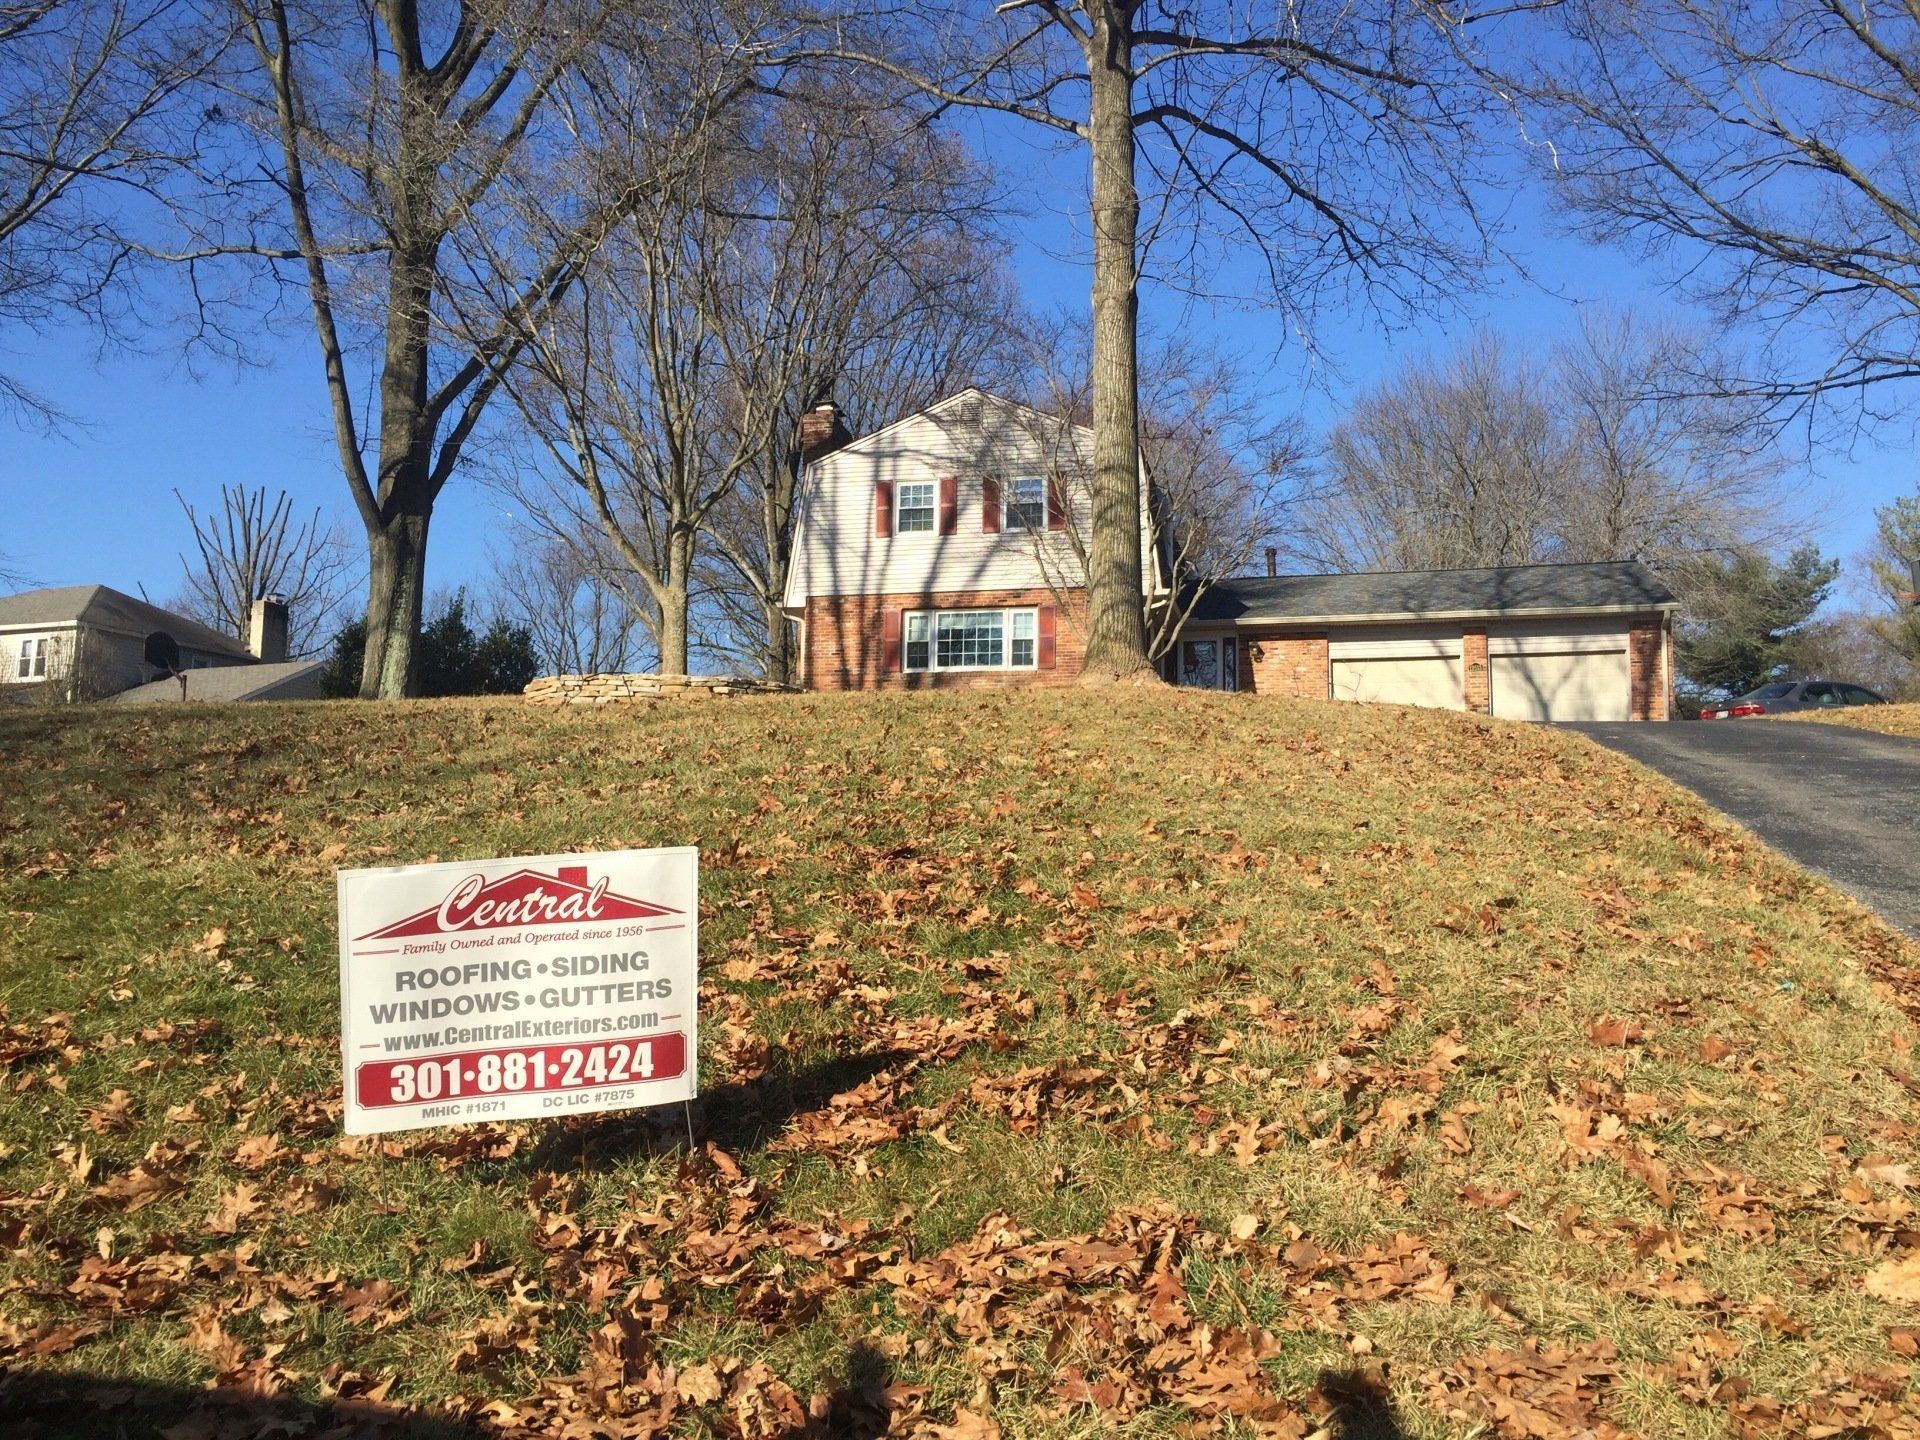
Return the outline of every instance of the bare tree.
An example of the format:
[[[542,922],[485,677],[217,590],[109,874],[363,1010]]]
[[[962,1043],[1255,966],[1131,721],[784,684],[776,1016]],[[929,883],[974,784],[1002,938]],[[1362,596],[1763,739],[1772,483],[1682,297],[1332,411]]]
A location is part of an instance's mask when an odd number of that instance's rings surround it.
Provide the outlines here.
[[[1357,401],[1329,438],[1326,489],[1302,505],[1293,549],[1297,557],[1329,570],[1452,568],[1520,563],[1545,559],[1556,549],[1553,527],[1563,497],[1573,488],[1573,454],[1536,368],[1518,361],[1498,335],[1483,333],[1442,361],[1417,360]]]
[[[667,34],[665,7],[612,9],[557,0],[462,0],[432,8],[416,0],[234,0],[252,63],[225,97],[260,143],[234,161],[223,184],[197,193],[196,231],[169,254],[190,263],[242,254],[298,275],[308,300],[329,396],[337,454],[367,536],[368,598],[363,696],[407,694],[422,603],[428,530],[434,506],[534,323],[567,292],[592,253],[653,180],[650,168],[632,163],[641,154],[670,166],[669,129],[698,126],[748,86],[747,74],[721,63],[733,42],[720,12],[701,12],[698,35]],[[351,373],[364,356],[376,379],[363,398]]]
[[[766,215],[761,242],[738,255],[743,265],[731,282],[783,311],[774,345],[754,341],[762,322],[753,308],[719,312],[727,339],[720,349],[729,391],[737,398],[767,390],[774,398],[772,425],[741,434],[740,420],[762,413],[737,403],[722,417],[732,440],[749,457],[736,485],[708,514],[706,647],[770,679],[793,682],[798,663],[783,606],[793,549],[803,416],[824,398],[832,398],[841,421],[856,434],[913,412],[971,383],[991,389],[1011,385],[1022,369],[1024,319],[1003,248],[982,231],[992,196],[987,176],[956,143],[931,133],[889,97],[869,95],[850,125],[843,97],[830,123],[788,126],[777,212]]]
[[[1920,112],[1920,9],[1900,0],[1568,0],[1556,10],[1560,31],[1524,84],[1551,107],[1559,127],[1551,132],[1564,197],[1575,204],[1589,234],[1603,243],[1633,242],[1677,262],[1685,284],[1731,320],[1753,320],[1782,341],[1807,341],[1826,350],[1825,360],[1796,374],[1778,354],[1757,371],[1716,376],[1716,384],[1792,404],[1851,394],[1872,412],[1868,390],[1920,372],[1920,180],[1908,153]]]
[[[1149,660],[1157,663],[1172,650],[1194,608],[1216,582],[1249,571],[1267,545],[1280,540],[1289,504],[1298,500],[1307,481],[1309,450],[1297,422],[1271,418],[1267,398],[1247,383],[1245,368],[1226,355],[1183,336],[1149,338],[1142,362],[1142,456],[1149,552],[1159,573],[1150,576],[1145,621]],[[1041,332],[1035,365],[1041,394],[1030,414],[1051,469],[1070,490],[1089,485],[1087,457],[1074,438],[1090,413],[1083,344],[1062,343],[1057,327]],[[1082,584],[1093,550],[1077,521],[1081,506],[1063,505],[1064,546],[1036,530],[1032,551],[1051,587],[1060,596]]]
[[[625,596],[605,580],[592,555],[558,537],[530,532],[515,534],[512,550],[498,559],[492,614],[530,633],[542,674],[594,674],[627,672],[641,663],[643,626],[636,619]]]
[[[190,0],[8,0],[0,5],[0,320],[36,330],[63,314],[85,311],[109,319],[108,295],[127,258],[110,221],[113,212],[161,183],[167,173],[192,161],[200,144],[200,114],[191,102],[190,85],[218,62],[231,32],[219,5]],[[67,417],[18,377],[0,371],[0,406],[25,421],[57,428]]]
[[[270,493],[265,486],[250,489],[237,483],[220,488],[220,511],[203,515],[177,490],[173,491],[194,535],[194,555],[181,557],[186,578],[184,594],[175,609],[247,644],[251,638],[254,607],[266,596],[277,596],[287,605],[289,621],[288,654],[301,659],[324,651],[339,627],[349,590],[355,579],[351,554],[336,529],[326,523],[318,507],[303,522],[296,517],[291,496],[283,490]]]
[[[23,589],[29,586],[31,582],[26,572],[15,564],[8,555],[0,554],[0,589],[11,590]]]
[[[791,543],[796,411],[839,374],[901,377],[894,357],[936,347],[939,322],[950,313],[981,313],[976,282],[999,279],[973,233],[983,214],[983,188],[963,150],[899,108],[845,91],[806,107],[786,101],[765,107],[738,134],[715,130],[682,184],[660,188],[635,207],[607,243],[570,303],[553,309],[531,339],[524,369],[508,385],[545,452],[547,477],[516,475],[513,488],[524,509],[557,534],[597,528],[612,546],[635,613],[653,628],[663,673],[686,672],[697,610],[760,637],[784,673],[785,626],[779,608]],[[721,566],[699,564],[703,538],[711,539]]]
[[[1093,501],[1087,678],[1124,677],[1149,668],[1139,536],[1138,288],[1150,244],[1193,289],[1211,292],[1226,247],[1245,246],[1264,262],[1267,295],[1304,334],[1320,301],[1333,294],[1398,311],[1471,281],[1482,246],[1477,229],[1452,223],[1469,215],[1482,121],[1502,103],[1480,83],[1463,37],[1473,10],[1426,0],[1312,0],[1271,12],[1214,3],[1153,11],[1136,0],[1020,0],[959,6],[900,0],[848,18],[838,9],[822,17],[806,55],[865,64],[916,84],[946,105],[1000,111],[1085,145],[1091,167]]]
[[[1779,484],[1782,465],[1760,402],[1698,391],[1689,378],[1712,364],[1685,333],[1622,313],[1586,316],[1577,335],[1543,355],[1517,350],[1488,332],[1441,361],[1417,360],[1358,402],[1329,438],[1326,485],[1302,499],[1288,547],[1294,559],[1331,570],[1465,567],[1551,561],[1644,560],[1669,570],[1693,552],[1766,548],[1786,537],[1796,517]]]

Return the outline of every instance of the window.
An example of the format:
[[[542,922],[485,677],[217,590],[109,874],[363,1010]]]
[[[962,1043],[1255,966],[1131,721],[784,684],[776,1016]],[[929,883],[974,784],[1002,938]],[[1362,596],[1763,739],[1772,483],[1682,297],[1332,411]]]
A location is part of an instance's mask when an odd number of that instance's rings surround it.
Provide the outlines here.
[[[1035,668],[1037,663],[1037,612],[1032,609],[908,613],[903,624],[902,668],[907,671]]]
[[[1028,610],[1009,611],[1010,633],[1010,647],[1009,664],[1015,668],[1028,668],[1035,664],[1036,611]]]
[[[1881,696],[1863,687],[1851,685],[1840,686],[1846,705],[1870,705],[1887,703]]]
[[[1009,481],[1003,489],[1005,529],[1021,528],[1039,530],[1047,528],[1047,483],[1043,476],[1019,476]]]
[[[34,637],[21,640],[15,678],[21,681],[46,678],[50,640],[46,637]]]
[[[897,486],[897,508],[896,533],[931,532],[935,529],[936,487],[935,482],[907,482]]]
[[[1817,682],[1808,684],[1803,689],[1801,698],[1804,703],[1819,705],[1838,705],[1842,703],[1837,687],[1829,683]]]

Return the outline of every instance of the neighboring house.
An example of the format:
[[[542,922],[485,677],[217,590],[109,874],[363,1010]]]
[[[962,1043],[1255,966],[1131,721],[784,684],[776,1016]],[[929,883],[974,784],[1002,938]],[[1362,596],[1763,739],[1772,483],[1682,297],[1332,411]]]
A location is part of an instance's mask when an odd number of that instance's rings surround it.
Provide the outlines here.
[[[1086,475],[1092,444],[1088,429],[970,388],[863,438],[849,439],[830,403],[811,412],[802,428],[804,467],[784,609],[799,628],[803,683],[816,690],[898,689],[1064,682],[1079,675],[1086,615],[1086,581],[1075,538],[1090,532]],[[1143,517],[1142,546],[1149,591],[1161,580]]]
[[[287,608],[273,598],[255,607],[253,648],[197,622],[100,584],[37,590],[0,598],[0,700],[26,699],[50,692],[55,699],[103,699],[173,674],[286,662]],[[179,682],[169,679],[177,699]]]
[[[800,628],[803,684],[816,691],[1058,683],[1079,674],[1086,617],[1085,573],[1075,539],[1089,532],[1084,479],[1091,438],[1085,430],[972,388],[864,438],[850,439],[829,405],[810,413],[801,440],[806,461],[784,608]],[[1174,683],[1298,698],[1380,701],[1466,710],[1525,720],[1667,719],[1674,597],[1641,564],[1617,563],[1376,574],[1239,578],[1217,582],[1196,600],[1163,669]],[[1166,604],[1166,568],[1142,518],[1148,606]]]

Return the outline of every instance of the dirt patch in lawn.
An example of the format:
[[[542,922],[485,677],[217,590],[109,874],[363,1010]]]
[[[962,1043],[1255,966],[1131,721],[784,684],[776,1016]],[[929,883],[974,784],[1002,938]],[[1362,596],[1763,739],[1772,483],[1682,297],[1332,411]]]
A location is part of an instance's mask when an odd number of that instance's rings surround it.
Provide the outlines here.
[[[20,1433],[356,1434],[380,1420],[409,1435],[1042,1435],[1911,1435],[1920,1284],[1913,1056],[1919,950],[1683,795],[1572,735],[1431,712],[1117,689],[1092,695],[781,697],[613,714],[458,701],[0,716],[0,1427]],[[340,1135],[332,869],[339,866],[690,842],[703,847],[702,1087],[691,1150],[678,1110],[350,1139]]]

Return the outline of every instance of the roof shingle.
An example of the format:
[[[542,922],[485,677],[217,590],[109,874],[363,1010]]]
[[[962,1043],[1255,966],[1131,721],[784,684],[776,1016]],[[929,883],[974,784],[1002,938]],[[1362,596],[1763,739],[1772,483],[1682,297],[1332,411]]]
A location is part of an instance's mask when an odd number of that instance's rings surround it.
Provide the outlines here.
[[[1471,569],[1232,578],[1215,583],[1201,599],[1190,617],[1195,622],[1315,621],[1405,618],[1481,613],[1672,608],[1677,602],[1671,591],[1638,561],[1583,564],[1525,565]]]

